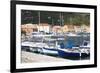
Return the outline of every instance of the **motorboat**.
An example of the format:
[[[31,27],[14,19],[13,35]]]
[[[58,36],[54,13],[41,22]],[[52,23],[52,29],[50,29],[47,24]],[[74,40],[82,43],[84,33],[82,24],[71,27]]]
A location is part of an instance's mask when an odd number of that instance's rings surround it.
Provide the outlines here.
[[[33,42],[25,41],[27,42],[22,42],[21,46],[22,50],[34,52],[44,54],[54,55],[58,55],[58,51],[56,47],[54,46],[50,46],[46,43],[38,42]],[[49,44],[50,44],[50,43],[49,42]]]
[[[53,55],[58,55],[58,49],[54,47],[43,47],[42,50],[43,55],[44,54]]]
[[[82,45],[78,47],[72,46],[72,48],[70,48],[64,49],[66,48],[62,49],[60,48],[58,51],[60,57],[67,57],[65,58],[70,57],[85,57],[90,55],[90,46],[89,41],[85,41],[85,43],[84,41]],[[70,43],[70,45],[71,45],[71,44]]]
[[[22,50],[35,52],[41,53],[42,52],[42,48],[45,47],[49,46],[45,43],[37,42],[24,41],[26,42],[22,42],[21,46]]]
[[[56,41],[57,43],[57,39],[45,38],[44,41],[48,46],[44,46],[42,49],[42,53],[44,54],[53,55],[58,55],[58,50],[56,46],[57,46]]]

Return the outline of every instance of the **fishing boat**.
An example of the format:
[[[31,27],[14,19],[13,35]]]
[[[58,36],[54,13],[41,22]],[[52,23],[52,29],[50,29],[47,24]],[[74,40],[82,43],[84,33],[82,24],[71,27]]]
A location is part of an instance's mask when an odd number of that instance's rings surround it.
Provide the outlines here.
[[[67,57],[85,57],[90,55],[90,45],[88,41],[87,42],[85,41],[85,42],[83,42],[83,45],[79,46],[79,47],[72,46],[72,44],[70,43],[70,47],[66,49],[59,49],[58,52],[60,57],[68,58]],[[87,44],[86,44],[87,43]]]

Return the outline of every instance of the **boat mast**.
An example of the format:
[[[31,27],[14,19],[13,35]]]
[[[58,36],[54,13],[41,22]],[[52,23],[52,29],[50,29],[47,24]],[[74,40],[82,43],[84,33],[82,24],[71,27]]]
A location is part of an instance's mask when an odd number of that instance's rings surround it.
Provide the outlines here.
[[[60,25],[61,27],[62,20],[61,11],[60,13],[60,17],[59,15],[60,19]]]
[[[64,25],[63,13],[61,13],[61,15],[62,25]]]
[[[64,13],[60,12],[60,17],[59,15],[60,19],[60,26],[64,25],[63,14]]]
[[[40,26],[40,11],[38,11],[38,23]],[[38,31],[39,33],[39,28]]]

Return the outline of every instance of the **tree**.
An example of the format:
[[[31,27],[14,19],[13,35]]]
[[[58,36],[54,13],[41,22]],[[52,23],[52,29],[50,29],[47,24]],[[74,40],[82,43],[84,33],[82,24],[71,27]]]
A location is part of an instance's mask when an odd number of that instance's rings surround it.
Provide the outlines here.
[[[47,11],[40,11],[40,18],[40,23],[47,23],[50,25],[54,25],[52,24],[57,25],[62,25],[63,27],[63,24],[67,24],[80,25],[85,24],[83,25],[88,25],[89,27],[90,21],[90,14],[89,13],[85,13],[73,12],[61,12]],[[37,18],[39,18],[38,13],[39,11],[27,10],[22,10],[21,13],[21,24],[31,23],[36,24],[38,24],[39,23],[39,19]]]

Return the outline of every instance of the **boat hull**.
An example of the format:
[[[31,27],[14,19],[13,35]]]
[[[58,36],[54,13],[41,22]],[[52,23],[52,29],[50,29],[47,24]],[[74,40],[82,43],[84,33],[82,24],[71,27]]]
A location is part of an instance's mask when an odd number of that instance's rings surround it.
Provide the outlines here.
[[[58,55],[58,50],[54,48],[42,48],[42,52],[43,54],[54,55]]]
[[[79,57],[80,55],[80,53],[67,52],[60,50],[58,52],[60,57],[70,57],[68,56],[73,57],[71,56]]]
[[[59,50],[58,53],[60,57],[67,58],[73,58],[77,57],[75,58],[86,57],[90,55],[90,54],[85,53],[73,52],[68,52],[61,50]]]

